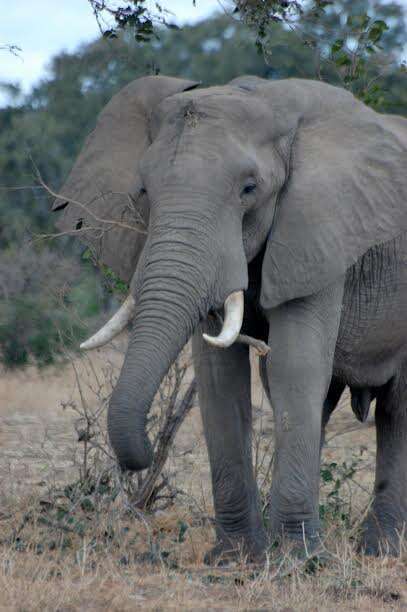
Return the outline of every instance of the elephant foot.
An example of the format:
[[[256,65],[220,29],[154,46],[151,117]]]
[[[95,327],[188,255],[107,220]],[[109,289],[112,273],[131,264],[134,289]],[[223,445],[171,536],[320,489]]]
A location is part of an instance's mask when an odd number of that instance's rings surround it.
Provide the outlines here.
[[[379,521],[376,514],[371,514],[366,520],[362,526],[362,532],[358,547],[358,551],[368,556],[400,556],[407,548],[407,521],[384,520],[384,517]]]
[[[233,538],[229,538],[218,540],[214,547],[207,552],[204,558],[204,564],[211,566],[225,566],[231,563],[260,564],[264,563],[266,559],[266,544],[265,539],[259,542],[253,541],[246,537]]]
[[[271,519],[270,524],[269,539],[273,548],[279,549],[281,553],[296,557],[300,559],[309,559],[316,556],[323,556],[322,543],[318,520],[303,522],[297,520],[283,522]]]
[[[304,562],[304,566],[313,572],[318,568],[325,566],[331,556],[327,550],[323,547],[321,538],[318,534],[312,537],[308,537],[301,540],[295,538],[291,538],[286,536],[278,538],[274,537],[270,551],[276,555],[273,560],[279,564],[288,565],[292,564],[293,560],[300,563]]]
[[[308,534],[300,539],[296,535],[290,536],[286,533],[275,535],[271,538],[270,555],[270,559],[272,563],[288,572],[294,567],[303,571],[308,574],[313,574],[327,565],[332,558],[332,556],[324,546],[320,534],[317,532],[312,534]]]

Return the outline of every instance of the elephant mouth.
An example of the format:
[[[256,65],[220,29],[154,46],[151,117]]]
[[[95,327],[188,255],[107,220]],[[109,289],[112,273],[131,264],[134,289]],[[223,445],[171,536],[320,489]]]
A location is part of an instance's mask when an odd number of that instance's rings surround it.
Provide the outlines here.
[[[225,300],[224,305],[224,318],[222,328],[220,332],[217,336],[212,336],[204,333],[203,337],[208,344],[218,348],[228,348],[235,342],[240,333],[243,321],[244,311],[244,298],[242,289],[229,294]],[[89,350],[102,347],[112,340],[125,329],[129,322],[133,319],[136,309],[136,302],[131,293],[125,300],[119,309],[109,320],[104,326],[88,339],[81,344],[80,348],[84,350]]]

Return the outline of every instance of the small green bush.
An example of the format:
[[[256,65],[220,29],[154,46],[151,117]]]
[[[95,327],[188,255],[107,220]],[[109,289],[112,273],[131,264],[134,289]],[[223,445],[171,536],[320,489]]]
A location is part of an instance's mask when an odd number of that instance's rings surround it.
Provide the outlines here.
[[[106,302],[106,296],[99,278],[90,264],[81,264],[72,258],[61,258],[58,253],[47,248],[39,250],[28,246],[22,249],[9,250],[2,259],[0,266],[0,359],[7,368],[33,363],[42,366],[50,364],[68,348],[75,348],[87,334],[87,328],[92,320],[97,318]]]

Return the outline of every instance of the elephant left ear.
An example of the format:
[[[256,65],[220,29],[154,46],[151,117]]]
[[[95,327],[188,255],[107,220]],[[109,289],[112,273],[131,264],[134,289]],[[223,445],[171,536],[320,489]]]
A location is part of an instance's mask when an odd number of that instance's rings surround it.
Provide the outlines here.
[[[166,76],[146,76],[132,81],[117,93],[99,114],[94,130],[88,137],[69,175],[60,190],[60,195],[54,203],[53,210],[58,212],[56,224],[61,232],[78,236],[91,251],[95,262],[109,266],[124,282],[131,279],[144,246],[149,216],[149,202],[147,196],[143,193],[139,170],[140,159],[151,143],[150,118],[155,108],[167,97],[198,87],[198,82]]]
[[[328,286],[344,273],[371,247],[391,240],[407,230],[407,122],[404,118],[378,114],[360,103],[348,113],[343,109],[330,118],[299,126],[292,148],[289,177],[278,201],[272,229],[269,236],[263,261],[261,303],[263,308],[269,309],[289,300],[310,295]]]

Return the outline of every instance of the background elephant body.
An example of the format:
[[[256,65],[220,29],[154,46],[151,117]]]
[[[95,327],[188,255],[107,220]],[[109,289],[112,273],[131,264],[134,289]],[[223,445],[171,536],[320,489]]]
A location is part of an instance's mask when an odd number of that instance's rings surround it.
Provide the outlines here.
[[[271,535],[313,545],[319,534],[318,500],[321,430],[346,384],[354,390],[356,410],[363,414],[367,396],[358,391],[369,388],[377,398],[378,455],[374,505],[366,522],[362,545],[370,552],[378,552],[382,543],[395,552],[397,536],[407,520],[405,364],[407,345],[406,199],[407,183],[405,172],[407,133],[405,120],[378,115],[341,89],[308,80],[267,81],[245,76],[224,87],[194,89],[197,84],[167,77],[145,77],[125,87],[103,111],[68,180],[57,208],[65,209],[59,225],[65,230],[75,229],[78,218],[89,231],[88,242],[100,260],[108,262],[124,279],[129,277],[129,260],[139,259],[130,285],[135,305],[133,330],[123,368],[109,407],[109,436],[123,469],[144,469],[151,461],[151,449],[145,430],[148,411],[162,378],[186,341],[194,334],[194,352],[202,413],[211,466],[218,540],[214,555],[241,549],[254,559],[263,556],[268,540],[261,523],[251,460],[250,374],[248,349],[233,344],[242,325],[241,296],[244,291],[243,331],[269,341],[272,351],[260,369],[275,413],[276,449],[270,507]],[[139,206],[149,211],[148,238],[129,231],[122,221],[132,210],[136,217]],[[218,338],[210,314],[225,305],[225,323]],[[202,330],[208,342],[225,348],[211,348],[201,337]],[[238,307],[230,310],[231,296]]]

